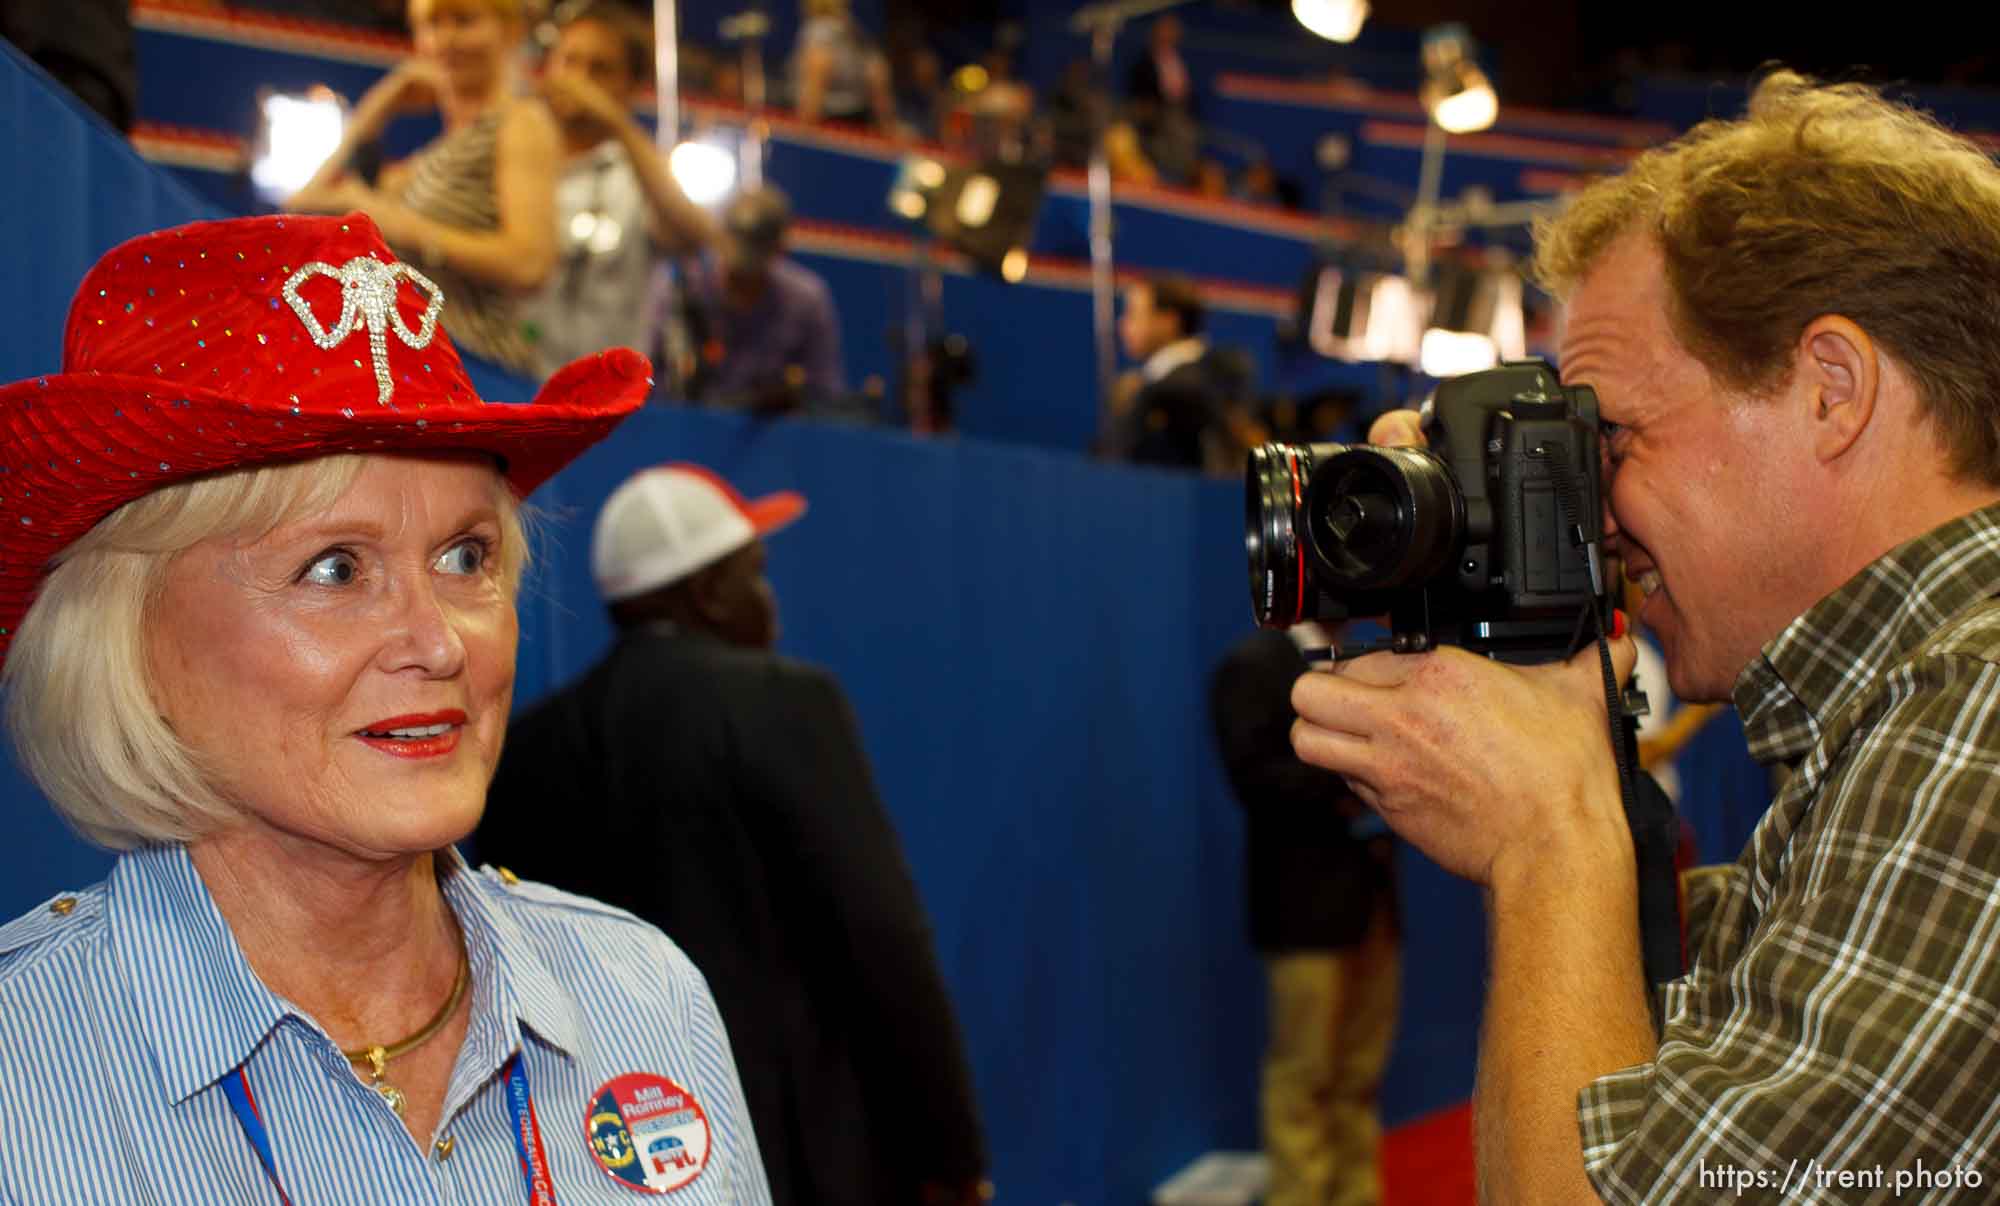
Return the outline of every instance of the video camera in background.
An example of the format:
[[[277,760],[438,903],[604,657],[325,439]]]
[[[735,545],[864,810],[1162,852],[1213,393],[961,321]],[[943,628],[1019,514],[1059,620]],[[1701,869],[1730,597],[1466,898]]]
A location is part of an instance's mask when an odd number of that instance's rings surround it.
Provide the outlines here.
[[[1388,616],[1391,650],[1416,653],[1449,643],[1508,662],[1538,662],[1568,657],[1595,636],[1591,608],[1609,632],[1614,603],[1598,558],[1602,500],[1597,399],[1589,386],[1564,387],[1549,364],[1531,359],[1441,382],[1423,421],[1428,447],[1266,444],[1252,452],[1246,474],[1246,543],[1253,608],[1259,625],[1281,629],[1305,621]]]

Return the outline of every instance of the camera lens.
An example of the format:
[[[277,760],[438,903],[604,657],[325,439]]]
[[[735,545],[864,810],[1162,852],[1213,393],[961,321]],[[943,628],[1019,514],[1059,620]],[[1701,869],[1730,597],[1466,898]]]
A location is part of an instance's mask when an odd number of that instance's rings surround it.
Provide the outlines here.
[[[1463,530],[1463,498],[1442,461],[1423,449],[1348,446],[1319,465],[1303,496],[1307,551],[1315,574],[1330,592],[1392,589],[1426,582],[1454,560]]]
[[[1297,528],[1300,509],[1315,458],[1313,447],[1272,443],[1253,449],[1246,470],[1246,516],[1245,539],[1253,612],[1258,623],[1265,627],[1290,627],[1305,618],[1305,580],[1303,554]]]

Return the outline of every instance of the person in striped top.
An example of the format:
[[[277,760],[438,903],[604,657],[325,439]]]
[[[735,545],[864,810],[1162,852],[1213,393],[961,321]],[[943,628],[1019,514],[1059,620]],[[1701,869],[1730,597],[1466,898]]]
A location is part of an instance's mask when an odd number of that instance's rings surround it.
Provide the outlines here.
[[[563,150],[556,120],[540,98],[522,91],[516,59],[527,29],[523,0],[410,0],[409,13],[415,53],[378,81],[355,105],[338,147],[307,184],[285,202],[293,213],[367,213],[393,247],[424,269],[455,301],[444,320],[455,341],[466,351],[528,378],[545,377],[522,305],[551,278],[558,263],[556,181]],[[436,111],[444,132],[408,159],[385,167],[372,186],[353,169],[362,152],[402,113]]]
[[[69,315],[63,372],[0,387],[0,677],[18,760],[80,834],[120,853],[109,879],[0,926],[0,1203],[626,1203],[636,1189],[691,1203],[769,1203],[769,1191],[725,1028],[704,978],[666,936],[623,911],[465,863],[452,846],[478,823],[506,727],[516,658],[515,599],[527,556],[518,501],[643,402],[650,382],[644,358],[619,348],[568,365],[527,405],[483,403],[438,324],[445,302],[434,281],[395,259],[363,216],[206,222],[141,237],[109,252],[86,278]]]

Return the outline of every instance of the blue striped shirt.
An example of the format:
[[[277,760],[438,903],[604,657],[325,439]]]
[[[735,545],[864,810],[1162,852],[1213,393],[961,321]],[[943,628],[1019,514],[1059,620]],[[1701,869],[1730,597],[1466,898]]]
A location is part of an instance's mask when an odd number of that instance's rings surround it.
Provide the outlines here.
[[[520,1052],[559,1204],[633,1203],[650,1199],[598,1166],[585,1128],[601,1086],[628,1072],[662,1075],[690,1092],[708,1115],[712,1148],[700,1176],[664,1199],[677,1204],[769,1203],[769,1193],[724,1027],[703,977],[662,933],[622,911],[538,885],[471,870],[454,854],[440,862],[441,886],[467,940],[473,992],[470,1023],[450,1081],[437,1145],[422,1149],[311,1018],[260,983],[182,847],[156,847],[121,856],[107,881],[0,926],[0,1201],[11,1206],[50,1203],[275,1203],[279,1197],[221,1085],[242,1067],[268,1129],[277,1175],[294,1206],[527,1202],[506,1096],[505,1066]]]

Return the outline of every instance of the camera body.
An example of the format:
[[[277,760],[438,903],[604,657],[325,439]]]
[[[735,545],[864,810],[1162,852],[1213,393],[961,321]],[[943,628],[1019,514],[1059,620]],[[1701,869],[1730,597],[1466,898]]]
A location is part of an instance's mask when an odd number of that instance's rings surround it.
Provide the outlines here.
[[[1509,662],[1538,662],[1569,656],[1592,634],[1586,609],[1594,607],[1608,632],[1613,604],[1598,558],[1602,503],[1598,401],[1589,386],[1564,386],[1548,363],[1531,359],[1441,382],[1423,421],[1427,448],[1268,444],[1253,451],[1246,474],[1246,540],[1253,607],[1260,625],[1281,628],[1305,621],[1387,616],[1392,650],[1414,653],[1450,643]]]

